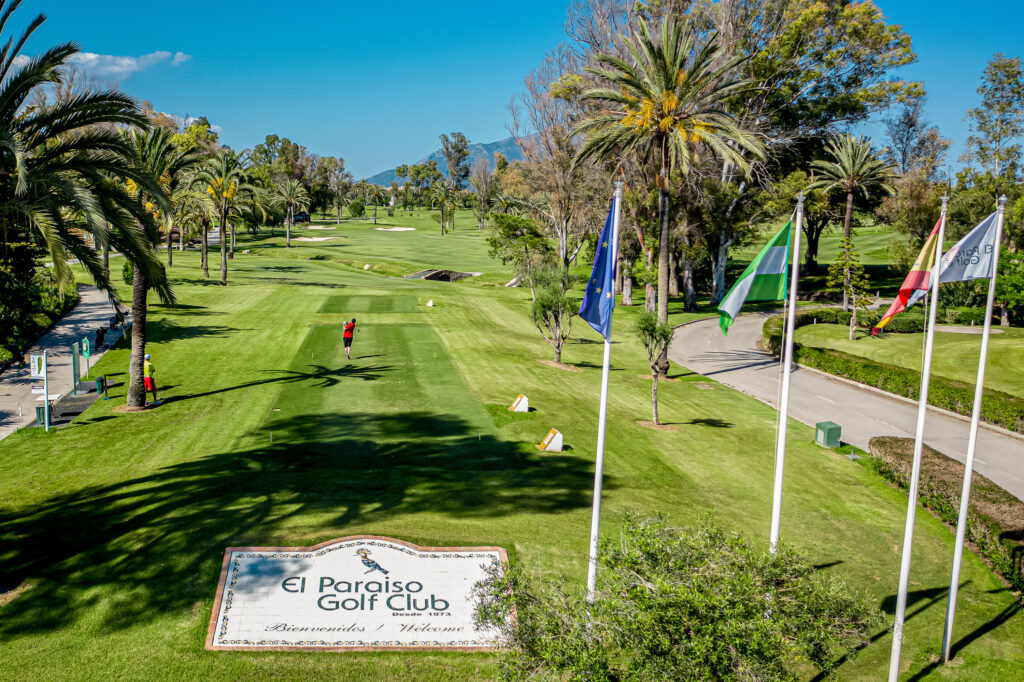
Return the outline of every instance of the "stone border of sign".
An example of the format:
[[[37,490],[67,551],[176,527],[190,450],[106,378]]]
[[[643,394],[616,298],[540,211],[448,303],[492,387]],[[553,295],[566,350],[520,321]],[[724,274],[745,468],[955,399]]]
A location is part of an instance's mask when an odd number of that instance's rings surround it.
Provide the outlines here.
[[[216,651],[333,651],[356,652],[425,650],[442,651],[477,652],[495,651],[495,646],[455,646],[449,647],[425,645],[345,647],[270,646],[244,646],[218,647],[213,644],[233,552],[257,551],[264,552],[310,552],[322,549],[336,543],[357,540],[374,540],[395,543],[420,552],[445,552],[494,551],[498,552],[501,562],[506,565],[508,561],[507,549],[495,546],[426,547],[392,537],[372,535],[355,535],[332,539],[309,547],[268,547],[250,546],[230,547],[226,548],[211,615],[205,646],[205,650]]]

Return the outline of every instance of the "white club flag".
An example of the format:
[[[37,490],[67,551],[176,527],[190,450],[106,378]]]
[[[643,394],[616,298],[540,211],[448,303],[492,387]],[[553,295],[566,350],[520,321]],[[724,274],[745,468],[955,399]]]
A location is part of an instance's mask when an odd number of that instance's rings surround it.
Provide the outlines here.
[[[949,250],[943,257],[940,267],[940,282],[945,283],[950,282],[967,281],[991,277],[994,269],[993,265],[995,249],[997,214],[994,212],[975,227]]]

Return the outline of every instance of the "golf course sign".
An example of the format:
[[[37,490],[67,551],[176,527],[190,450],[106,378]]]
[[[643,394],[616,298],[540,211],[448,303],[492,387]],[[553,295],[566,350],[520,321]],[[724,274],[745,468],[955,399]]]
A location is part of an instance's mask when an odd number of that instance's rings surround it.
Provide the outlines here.
[[[206,649],[399,650],[409,649],[484,650],[492,648],[497,632],[474,626],[474,585],[485,578],[490,565],[504,566],[508,555],[500,547],[422,547],[400,540],[376,536],[350,536],[307,547],[233,547],[226,550],[206,643]]]

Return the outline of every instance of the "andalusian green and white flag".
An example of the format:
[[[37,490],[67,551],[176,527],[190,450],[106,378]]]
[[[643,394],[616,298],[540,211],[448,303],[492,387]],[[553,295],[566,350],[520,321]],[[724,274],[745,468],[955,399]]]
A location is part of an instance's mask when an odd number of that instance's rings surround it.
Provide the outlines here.
[[[720,316],[720,326],[724,336],[746,301],[768,301],[781,300],[786,298],[789,243],[792,226],[791,219],[772,239],[749,265],[725,296],[718,309]]]

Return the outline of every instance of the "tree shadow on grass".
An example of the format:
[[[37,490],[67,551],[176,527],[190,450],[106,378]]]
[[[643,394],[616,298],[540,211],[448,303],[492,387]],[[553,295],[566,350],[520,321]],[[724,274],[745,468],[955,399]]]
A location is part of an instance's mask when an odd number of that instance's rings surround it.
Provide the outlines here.
[[[918,615],[937,604],[946,600],[948,592],[948,586],[922,590],[908,591],[904,623],[908,622]],[[897,595],[893,594],[884,598],[880,606],[887,616],[894,616],[897,599]],[[861,649],[873,643],[890,634],[892,630],[891,623],[887,623],[883,629],[875,633]],[[850,656],[843,656],[836,662],[836,670],[841,665],[849,660]],[[828,678],[828,673],[822,673],[812,679],[816,682],[822,681]],[[971,583],[970,579],[962,582],[959,589],[962,589]]]
[[[322,365],[309,364],[311,371],[283,370],[260,370],[264,373],[278,373],[280,376],[272,376],[235,385],[213,389],[199,393],[174,396],[168,397],[164,402],[178,401],[203,397],[246,388],[274,383],[289,384],[311,380],[316,383],[308,384],[308,388],[327,388],[335,386],[342,380],[348,378],[370,381],[378,379],[383,372],[390,371],[393,367],[385,365],[359,366],[347,364],[332,369]]]
[[[955,658],[961,650],[982,636],[996,629],[1021,612],[1022,608],[1020,602],[1014,601],[993,618],[966,635],[951,645],[951,658]],[[944,664],[940,660],[931,663],[908,680],[914,681],[924,679]]]
[[[707,426],[717,428],[730,428],[734,425],[728,421],[716,418],[694,418],[685,424]]]
[[[235,328],[221,325],[177,324],[169,319],[147,319],[147,343],[207,337],[212,338],[226,337],[236,332],[252,330]]]
[[[416,514],[453,518],[492,519],[499,525],[509,516],[520,513],[558,514],[589,506],[593,466],[583,458],[530,451],[531,447],[480,436],[476,427],[457,416],[418,411],[388,415],[306,414],[277,419],[252,435],[249,448],[200,456],[147,474],[55,496],[38,506],[0,510],[0,590],[28,581],[33,586],[1,610],[0,632],[4,636],[52,632],[88,615],[100,619],[102,629],[118,630],[204,605],[208,613],[225,547],[243,545],[306,545],[346,534],[387,531],[389,520]],[[443,543],[425,524],[409,541]],[[466,545],[466,538],[452,538],[452,545]],[[606,478],[605,488],[614,488],[614,480]],[[273,430],[274,444],[263,436]]]

